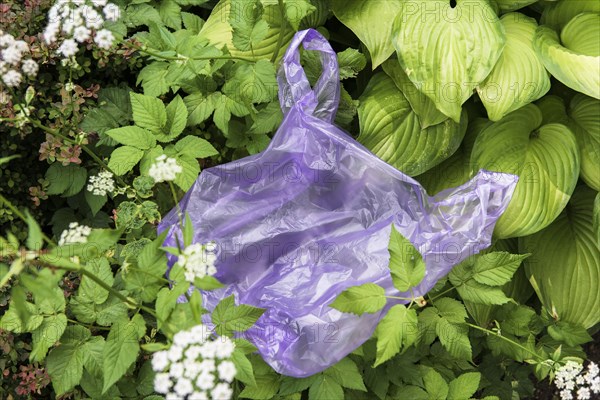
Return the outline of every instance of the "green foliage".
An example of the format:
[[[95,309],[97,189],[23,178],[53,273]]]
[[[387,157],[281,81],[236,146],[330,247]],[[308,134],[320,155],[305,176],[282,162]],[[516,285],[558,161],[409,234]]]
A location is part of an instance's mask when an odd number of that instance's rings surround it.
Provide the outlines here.
[[[52,1],[3,3],[3,30],[32,43],[31,55],[41,67],[38,77],[8,95],[0,82],[0,221],[4,229],[0,238],[0,397],[131,398],[155,400],[151,353],[168,348],[176,333],[210,319],[216,333],[237,338],[232,360],[237,370],[233,398],[293,400],[348,399],[532,399],[535,379],[551,378],[566,360],[585,358],[584,349],[598,324],[600,263],[599,87],[598,2],[478,1],[472,4],[435,1],[424,7],[400,1],[254,0],[116,0],[123,18],[108,26],[120,42],[108,51],[88,46],[66,64],[39,37]],[[251,328],[265,311],[226,296],[208,316],[199,291],[217,290],[224,285],[211,276],[189,282],[181,265],[167,266],[182,253],[182,248],[160,248],[167,232],[157,236],[156,225],[191,186],[203,169],[262,151],[283,120],[276,78],[279,62],[295,31],[314,26],[332,41],[340,67],[341,99],[336,122],[383,160],[419,180],[432,194],[464,183],[481,168],[515,174],[520,178],[510,205],[494,228],[494,246],[461,262],[427,294],[413,292],[434,266],[392,224],[388,249],[392,289],[369,282],[348,282],[329,306],[354,318],[382,317],[370,340],[328,369],[305,379],[278,375],[239,334]],[[171,157],[183,169],[171,183],[156,183],[149,172],[159,156]],[[56,245],[71,222],[91,227],[87,242]],[[312,86],[322,74],[319,53],[301,50],[301,61]],[[114,189],[97,195],[87,188],[101,171],[113,174]],[[194,227],[186,216],[181,247],[194,243]]]

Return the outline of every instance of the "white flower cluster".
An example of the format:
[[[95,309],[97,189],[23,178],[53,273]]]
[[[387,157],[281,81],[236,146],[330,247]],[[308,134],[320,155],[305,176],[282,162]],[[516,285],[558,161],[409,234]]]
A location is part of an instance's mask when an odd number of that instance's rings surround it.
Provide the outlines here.
[[[149,172],[149,176],[154,179],[155,182],[173,181],[176,177],[178,173],[181,173],[183,169],[177,162],[174,158],[169,158],[164,154],[156,158],[156,162],[150,167]]]
[[[103,49],[107,49],[111,47],[115,39],[111,31],[103,28],[105,20],[112,21],[118,20],[120,16],[120,10],[118,6],[105,0],[57,0],[48,13],[49,22],[44,31],[44,39],[48,45],[62,41],[57,51],[66,58],[74,56],[79,50],[78,43],[83,43],[93,38],[97,46]]]
[[[597,398],[595,395],[600,394],[600,371],[597,364],[590,362],[585,373],[581,373],[584,371],[583,365],[573,361],[569,361],[557,371],[555,378],[555,385],[560,391],[560,396],[561,400],[587,400]]]
[[[30,77],[36,77],[39,68],[38,64],[30,58],[25,58],[25,55],[30,54],[30,49],[28,44],[22,40],[15,40],[14,36],[4,32],[0,29],[0,81],[7,87],[15,87],[21,84],[24,74]]]
[[[107,171],[102,171],[96,175],[90,177],[89,182],[87,186],[87,190],[95,195],[102,196],[111,193],[115,190],[115,185],[112,172]]]
[[[84,225],[80,225],[76,222],[69,223],[69,229],[63,231],[59,239],[58,245],[60,246],[69,244],[82,243],[86,243],[87,239],[91,232],[91,228]]]
[[[165,395],[166,400],[209,400],[229,400],[233,394],[230,385],[237,372],[235,365],[230,359],[235,348],[235,344],[227,337],[220,337],[214,340],[208,340],[210,332],[205,325],[197,325],[189,330],[181,331],[174,335],[173,343],[169,349],[155,353],[152,360],[152,367],[156,374],[154,382],[155,391]]]
[[[215,264],[217,257],[215,253],[216,245],[213,243],[202,244],[196,243],[185,248],[183,252],[178,258],[178,263],[185,269],[185,277],[189,282],[193,283],[196,278],[202,278],[208,275],[214,275],[217,271]]]

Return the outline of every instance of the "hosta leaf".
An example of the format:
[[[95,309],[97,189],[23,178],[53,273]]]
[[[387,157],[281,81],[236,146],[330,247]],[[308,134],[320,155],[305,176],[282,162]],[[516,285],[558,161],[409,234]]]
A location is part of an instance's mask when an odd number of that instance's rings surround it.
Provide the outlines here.
[[[413,110],[419,118],[420,124],[423,129],[440,123],[447,119],[447,116],[437,109],[433,101],[419,90],[408,77],[396,59],[389,59],[382,66],[386,74],[391,77],[395,84],[402,92],[409,102]]]
[[[599,192],[596,196],[594,203],[593,210],[593,227],[596,234],[596,239],[600,244],[600,194]]]
[[[546,25],[558,31],[564,27],[572,18],[581,13],[590,12],[600,13],[600,3],[596,0],[572,0],[568,1],[558,1],[551,3],[549,2],[545,4],[540,23],[542,25]]]
[[[600,101],[580,94],[576,94],[571,101],[568,112],[570,119],[569,126],[575,134],[581,153],[581,164],[580,177],[592,188],[600,192]]]
[[[522,250],[533,254],[525,261],[526,271],[534,288],[544,307],[556,316],[558,320],[589,328],[600,322],[600,292],[598,288],[600,281],[600,251],[597,234],[594,230],[593,217],[593,203],[598,193],[582,184],[577,189],[564,212],[547,228],[533,235],[520,238],[519,244]]]
[[[599,47],[596,43],[598,39],[596,29],[588,27],[588,18],[582,18],[587,14],[583,14],[572,19],[562,31],[567,33],[562,35],[561,39],[571,47],[562,44],[557,32],[546,26],[538,27],[534,40],[534,47],[545,67],[554,77],[570,88],[600,100],[600,55],[596,53],[585,53],[579,52],[575,49],[584,49],[591,52]],[[597,15],[594,20],[600,23],[600,15]]]
[[[459,148],[451,157],[420,175],[417,179],[426,189],[430,195],[434,195],[445,189],[457,187],[468,181],[473,175],[472,166],[470,162],[471,151],[475,140],[481,131],[492,123],[492,122],[485,118],[477,118],[469,122],[465,136]]]
[[[360,135],[358,140],[379,157],[407,174],[412,176],[417,175],[435,166],[454,153],[459,146],[466,130],[466,112],[459,125],[448,118],[439,124],[422,130],[418,118],[413,111],[407,99],[395,85],[392,79],[384,73],[378,73],[372,77],[360,100],[358,112],[360,126]]]
[[[263,20],[269,25],[264,39],[254,45],[251,50],[243,51],[238,50],[233,44],[233,29],[230,23],[230,17],[232,6],[231,0],[221,0],[214,8],[199,34],[200,38],[206,40],[212,45],[218,48],[226,47],[232,56],[241,57],[247,57],[254,60],[263,59],[270,59],[277,48],[281,29],[284,29],[283,38],[283,44],[279,52],[278,57],[283,56],[283,49],[287,48],[294,32],[290,25],[286,21],[282,19],[277,5],[268,6],[264,7]],[[243,1],[237,3],[242,4],[241,8],[245,8]],[[253,2],[245,2],[249,4]]]
[[[536,2],[538,0],[495,0],[496,3],[499,7],[502,12],[505,12],[517,10]]]
[[[392,28],[394,17],[402,10],[402,0],[369,1],[357,0],[333,0],[331,4],[334,15],[345,25],[352,30],[368,49],[372,59],[372,68],[374,69],[385,61],[393,54],[394,50],[392,43]]]
[[[482,168],[490,170],[515,174],[519,176],[519,181],[516,187],[509,206],[497,222],[494,233],[499,238],[523,236],[537,232],[550,224],[560,213],[568,201],[575,187],[579,173],[579,151],[574,135],[565,125],[554,123],[541,126],[542,114],[537,106],[529,104],[483,130],[476,140],[471,156],[471,160],[475,170]]]
[[[560,32],[561,41],[565,47],[575,52],[591,56],[600,56],[600,13],[582,13],[577,15],[568,22]]]
[[[501,21],[506,33],[506,45],[498,61],[489,75],[477,89],[479,95],[488,113],[490,120],[497,121],[509,113],[543,96],[550,88],[550,80],[548,74],[533,48],[533,40],[537,26],[536,20],[519,13],[510,13],[502,16]]]
[[[412,12],[407,8],[395,18],[393,41],[401,66],[416,87],[432,99],[438,109],[459,123],[463,103],[471,96],[473,91],[488,75],[499,58],[505,43],[504,29],[494,11],[486,0],[457,0],[454,8],[447,0],[431,0],[425,5],[414,5]],[[431,11],[435,7],[436,13]]]

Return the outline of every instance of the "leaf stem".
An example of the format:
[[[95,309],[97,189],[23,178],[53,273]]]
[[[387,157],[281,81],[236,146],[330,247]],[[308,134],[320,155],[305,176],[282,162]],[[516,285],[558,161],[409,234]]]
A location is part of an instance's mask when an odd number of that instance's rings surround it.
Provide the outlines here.
[[[4,203],[17,217],[23,221],[23,222],[28,223],[28,222],[24,214],[19,211],[12,203],[1,194],[0,195],[0,203]],[[42,237],[49,245],[53,245],[55,244],[53,240],[52,240],[42,232],[41,233]]]
[[[545,359],[541,357],[536,353],[520,344],[520,343],[514,341],[498,333],[479,326],[477,325],[466,322],[465,324],[470,327],[477,330],[490,334],[502,339],[507,342],[521,349],[534,356],[537,360],[541,361],[545,361]]]
[[[256,61],[253,59],[248,57],[236,56],[227,56],[193,57],[189,57],[167,56],[148,49],[130,42],[125,42],[124,44],[131,47],[140,52],[152,57],[170,61],[185,61],[189,60],[196,61],[224,60],[237,60],[250,62],[254,63]]]
[[[278,4],[281,18],[280,30],[276,47],[273,53],[271,61],[274,65],[279,55],[280,50],[283,45],[283,41],[285,34],[285,27],[287,23],[285,17],[285,8],[283,0],[278,0]]]

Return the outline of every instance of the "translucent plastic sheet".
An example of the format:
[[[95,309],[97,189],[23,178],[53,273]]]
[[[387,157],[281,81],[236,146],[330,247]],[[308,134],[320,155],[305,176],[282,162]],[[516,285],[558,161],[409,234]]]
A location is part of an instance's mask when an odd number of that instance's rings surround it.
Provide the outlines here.
[[[254,344],[265,361],[282,374],[303,378],[322,371],[350,353],[371,336],[378,322],[394,303],[390,302],[381,312],[359,316],[339,312],[328,306],[345,288],[370,282],[383,286],[390,295],[401,296],[393,287],[388,267],[389,257],[387,248],[392,224],[420,250],[426,263],[426,276],[413,293],[422,296],[457,263],[489,246],[495,223],[507,206],[518,179],[514,175],[481,171],[466,184],[430,197],[415,180],[382,161],[344,132],[332,124],[339,101],[339,81],[336,55],[324,37],[313,29],[297,33],[283,59],[278,78],[281,106],[286,116],[267,149],[256,155],[203,171],[180,204],[183,211],[189,213],[194,224],[196,242],[216,241],[218,247],[217,278],[227,285],[224,289],[203,293],[204,307],[210,311],[226,296],[235,294],[236,302],[266,308],[266,312],[244,336]],[[304,48],[321,52],[324,73],[312,89],[300,64],[298,48],[301,43]],[[174,246],[179,231],[177,212],[174,208],[161,223],[158,231],[169,230],[165,245]]]

